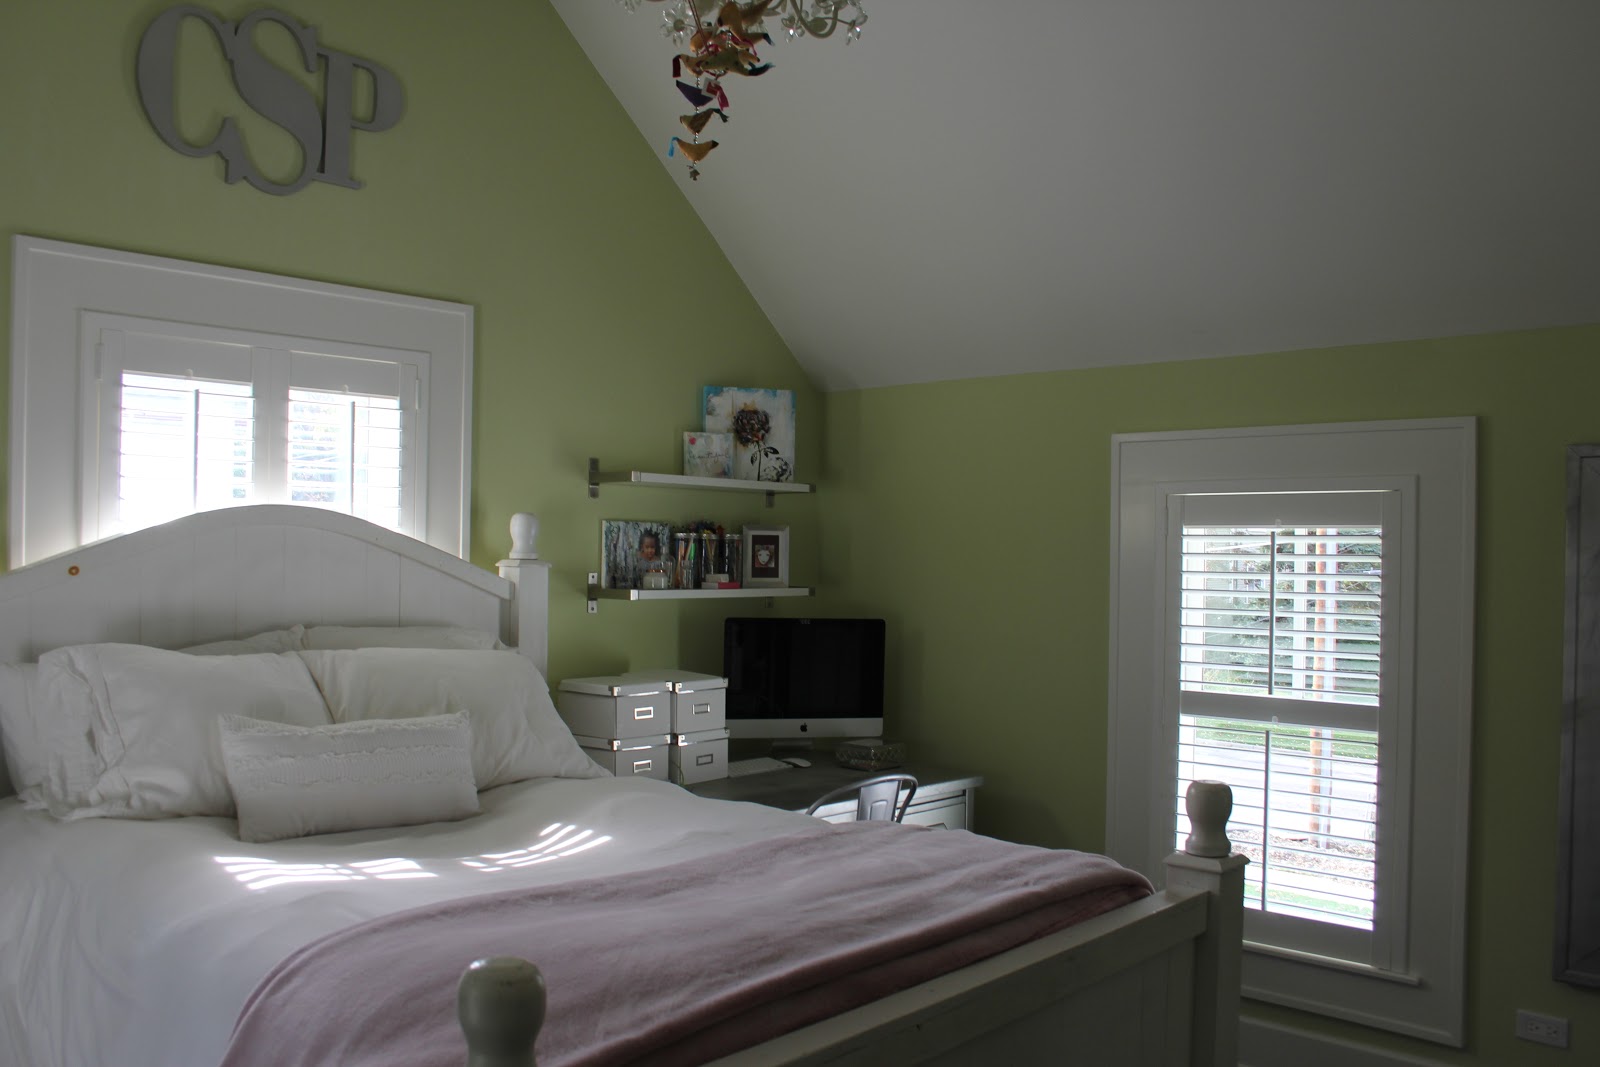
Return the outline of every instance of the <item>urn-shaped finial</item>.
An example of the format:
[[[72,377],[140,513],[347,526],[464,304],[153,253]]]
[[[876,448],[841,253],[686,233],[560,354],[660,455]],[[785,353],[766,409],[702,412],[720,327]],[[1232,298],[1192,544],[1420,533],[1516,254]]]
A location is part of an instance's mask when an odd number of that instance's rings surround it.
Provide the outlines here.
[[[533,1047],[545,1017],[546,991],[542,974],[532,963],[516,957],[494,957],[474,961],[463,975],[458,988],[458,1008],[460,1023],[468,1045],[468,1067],[525,1067],[534,1063]]]
[[[1185,807],[1191,824],[1191,831],[1185,842],[1184,851],[1191,855],[1203,857],[1227,857],[1231,850],[1231,844],[1226,835],[1226,825],[1232,811],[1233,801],[1230,787],[1221,781],[1193,781],[1186,790]]]
[[[510,522],[510,531],[512,544],[509,559],[537,559],[536,542],[539,525],[538,517],[530,513],[520,512],[513,515]]]

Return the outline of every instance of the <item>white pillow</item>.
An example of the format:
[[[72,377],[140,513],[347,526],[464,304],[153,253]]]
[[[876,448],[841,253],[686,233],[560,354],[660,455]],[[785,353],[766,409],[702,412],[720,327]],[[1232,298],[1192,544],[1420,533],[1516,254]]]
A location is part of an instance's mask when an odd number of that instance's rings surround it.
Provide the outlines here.
[[[306,629],[303,644],[298,647],[310,650],[330,650],[372,648],[417,648],[497,650],[506,648],[494,634],[469,628],[441,625],[423,625],[390,627],[321,625]]]
[[[0,746],[4,749],[5,765],[9,780],[19,796],[30,789],[36,789],[46,775],[47,752],[40,731],[45,724],[42,707],[36,712],[33,690],[37,682],[38,666],[31,664],[0,664]]]
[[[90,728],[98,772],[90,786],[63,798],[66,810],[50,809],[65,818],[100,816],[151,818],[186,815],[233,815],[234,809],[218,743],[216,720],[227,713],[304,726],[325,725],[331,720],[317,688],[296,653],[231,656],[198,656],[134,645],[104,644],[61,648],[40,658],[41,672],[59,665],[87,683],[91,695]]]
[[[298,623],[288,628],[260,633],[247,638],[217,641],[183,648],[178,650],[193,655],[237,655],[261,653],[277,653],[302,650],[304,646],[305,627]]]
[[[88,684],[57,661],[49,660],[42,664],[0,664],[0,737],[11,782],[25,809],[47,809],[61,815],[73,805],[70,799],[92,787],[101,770],[92,735],[92,697]]]
[[[65,799],[92,786],[100,770],[90,726],[93,709],[88,683],[52,661],[44,664],[0,664],[0,740],[5,746],[6,769],[23,808],[60,810],[70,805]]]
[[[464,713],[399,720],[375,720],[301,727],[229,715],[219,719],[221,749],[238,814],[238,830],[241,841],[260,842],[332,832],[453,820],[479,812],[471,755],[471,731]]]
[[[467,710],[472,727],[474,768],[480,790],[535,777],[591,778],[599,769],[581,750],[553,707],[544,679],[528,659],[508,650],[372,649],[300,652],[317,683],[335,722],[417,717],[455,710]]]
[[[87,682],[67,669],[61,660],[49,661],[42,675],[37,664],[0,664],[0,740],[12,786],[26,809],[49,809],[61,815],[74,806],[74,799],[93,787],[104,766],[96,757],[90,724],[92,701]],[[303,647],[304,626],[266,632],[242,639],[218,641],[184,648],[183,652],[199,655],[227,655],[294,651]]]

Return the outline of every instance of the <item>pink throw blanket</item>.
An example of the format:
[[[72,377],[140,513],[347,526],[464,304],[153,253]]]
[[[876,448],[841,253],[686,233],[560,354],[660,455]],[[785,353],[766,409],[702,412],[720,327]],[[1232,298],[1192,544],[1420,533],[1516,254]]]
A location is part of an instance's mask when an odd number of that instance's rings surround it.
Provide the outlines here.
[[[1097,855],[1020,846],[959,831],[935,831],[883,823],[855,823],[809,829],[749,847],[630,874],[465,898],[365,922],[302,948],[273,970],[251,996],[240,1016],[223,1067],[452,1067],[465,1061],[465,1045],[455,1018],[455,987],[467,963],[482,956],[515,955],[533,960],[546,975],[550,1008],[535,1050],[541,1067],[594,1067],[611,1064],[699,1064],[881,997],[1120,906],[1151,892],[1144,877]]]

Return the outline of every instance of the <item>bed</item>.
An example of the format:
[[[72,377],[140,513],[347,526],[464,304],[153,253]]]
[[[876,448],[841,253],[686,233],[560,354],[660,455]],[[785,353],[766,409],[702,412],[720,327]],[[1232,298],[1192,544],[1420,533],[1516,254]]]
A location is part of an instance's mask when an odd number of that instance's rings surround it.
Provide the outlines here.
[[[1196,815],[1194,846],[1169,858],[1160,892],[1133,892],[1097,858],[1072,859],[1119,896],[1096,912],[1074,896],[1039,906],[1037,928],[1009,930],[1003,943],[987,928],[920,951],[949,958],[934,978],[885,958],[869,973],[806,970],[805,991],[778,986],[769,1006],[738,1008],[778,924],[748,931],[692,879],[729,880],[729,901],[760,895],[751,884],[803,892],[815,872],[855,871],[847,881],[871,884],[871,864],[847,859],[915,849],[926,878],[985,907],[984,863],[1010,864],[1022,850],[958,832],[860,826],[835,829],[786,811],[696,798],[672,785],[566,770],[484,788],[470,817],[242,843],[246,813],[150,819],[88,818],[66,821],[23,807],[0,765],[0,917],[9,948],[0,958],[0,1061],[33,1064],[453,1063],[467,1058],[467,1037],[438,1030],[457,1013],[455,980],[478,957],[527,957],[547,972],[550,1016],[538,1048],[543,1063],[670,1062],[738,1065],[1038,1062],[1066,1049],[1080,1062],[1161,1065],[1235,1062],[1243,862],[1220,836],[1226,807]],[[517,652],[465,651],[546,673],[549,567],[535,555],[531,516],[513,520],[513,549],[495,576],[423,544],[341,514],[270,505],[210,512],[95,544],[0,576],[0,663],[26,663],[75,646],[178,648],[314,627],[433,627],[487,634]],[[520,965],[500,960],[469,972],[461,1000],[474,1042],[501,1040],[544,1008]],[[678,909],[666,923],[656,914],[556,922],[585,966],[544,956],[559,936],[498,932],[482,913],[515,906],[558,918],[574,899],[607,895],[660,898]],[[638,1016],[684,1017],[688,997],[736,1005],[705,1041],[680,1029],[659,1047],[637,1045]],[[809,969],[846,954],[824,935],[832,911],[790,905]],[[344,1033],[382,1030],[393,1020],[403,1053],[328,1052]],[[454,942],[433,919],[470,910],[479,930]],[[532,1063],[531,1054],[473,1044],[474,1063]],[[322,1034],[296,1053],[263,1044],[289,1031]],[[409,984],[413,971],[450,979],[448,989]],[[362,647],[347,662],[396,663]],[[439,941],[425,966],[406,953]],[[777,1020],[763,1031],[742,1024],[764,1014]],[[550,1044],[579,1031],[589,1046]],[[363,992],[334,1006],[327,990]],[[405,1028],[431,1018],[425,1039]],[[877,943],[852,926],[851,944]],[[434,651],[402,654],[424,666]],[[1066,863],[1058,852],[1028,862]]]

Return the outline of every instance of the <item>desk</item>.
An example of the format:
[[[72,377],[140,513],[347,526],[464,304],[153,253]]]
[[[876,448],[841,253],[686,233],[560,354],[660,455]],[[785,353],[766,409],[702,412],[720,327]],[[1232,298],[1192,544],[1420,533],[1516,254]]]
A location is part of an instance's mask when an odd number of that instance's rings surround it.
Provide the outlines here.
[[[824,757],[814,760],[813,766],[709,781],[687,787],[691,793],[707,798],[751,802],[803,813],[815,799],[833,789],[882,773],[843,768]],[[904,818],[905,823],[972,830],[976,788],[983,784],[981,775],[963,774],[914,762],[892,770],[908,772],[918,778],[918,788]],[[817,816],[831,822],[854,821],[856,801],[852,798],[819,809]]]

